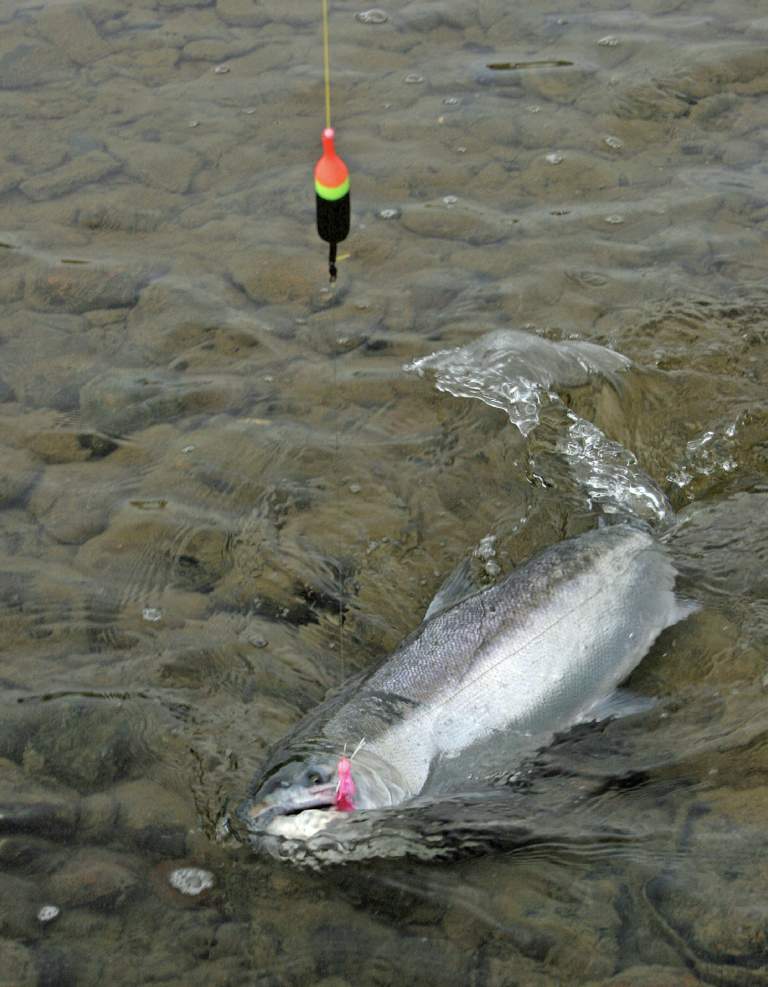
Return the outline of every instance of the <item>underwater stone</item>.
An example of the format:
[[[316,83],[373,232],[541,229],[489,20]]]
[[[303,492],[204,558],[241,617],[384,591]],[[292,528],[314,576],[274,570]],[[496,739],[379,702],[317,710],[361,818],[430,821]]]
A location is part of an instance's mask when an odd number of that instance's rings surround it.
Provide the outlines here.
[[[74,75],[75,67],[62,51],[55,46],[41,43],[23,36],[13,36],[9,31],[0,46],[0,89],[23,89],[49,83],[60,82]]]
[[[193,376],[178,376],[170,378],[154,373],[143,375],[132,371],[112,370],[92,379],[81,390],[80,399],[82,416],[109,434],[133,431],[186,415],[204,412],[234,411],[242,404],[248,393],[248,382],[238,377],[210,374],[203,377]]]
[[[93,475],[93,466],[63,465],[48,468],[30,495],[29,510],[41,523],[48,534],[61,544],[82,544],[106,529],[110,512],[115,503],[119,501],[125,492],[124,476],[113,475],[113,482],[98,482]],[[84,459],[88,453],[81,450]]]
[[[467,207],[457,207],[454,203],[443,201],[407,207],[403,210],[401,224],[412,232],[424,236],[450,240],[461,240],[476,246],[494,243],[509,235],[509,229],[492,222],[480,212]]]
[[[63,867],[52,875],[47,884],[49,895],[64,904],[75,907],[86,905],[113,910],[123,904],[137,888],[137,877],[133,869],[123,860],[105,852],[82,851],[69,860]]]
[[[138,302],[140,288],[149,280],[146,272],[129,268],[125,265],[108,266],[104,265],[61,265],[26,281],[25,302],[28,308],[38,312],[66,312],[79,315],[90,310],[132,307]]]
[[[53,905],[43,905],[37,913],[37,920],[43,924],[46,924],[56,919],[60,914],[60,907]]]
[[[36,884],[31,881],[4,873],[0,873],[0,935],[18,938],[31,938],[35,933],[35,911],[39,898],[39,890]],[[4,983],[2,977],[5,971],[0,966],[0,984]],[[8,862],[4,860],[3,863],[7,868]]]
[[[188,867],[175,870],[169,875],[169,883],[177,890],[186,895],[198,895],[214,886],[214,875],[209,871],[200,868]]]
[[[121,164],[108,154],[101,152],[96,152],[85,155],[78,156],[52,171],[21,182],[18,188],[32,201],[43,201],[57,198],[72,193],[84,185],[97,182],[121,169]]]
[[[21,502],[29,488],[33,485],[39,474],[39,470],[34,461],[33,457],[25,450],[19,450],[0,445],[0,508],[8,507]]]
[[[31,950],[17,942],[5,939],[0,939],[0,983],[1,987],[38,987],[39,982],[38,975]]]
[[[314,254],[292,250],[273,248],[239,251],[233,258],[231,264],[231,275],[234,282],[243,289],[250,299],[260,305],[306,300],[312,297],[325,282],[322,276],[322,271]]]
[[[145,738],[148,727],[143,704],[121,704],[113,700],[64,699],[42,703],[24,703],[15,707],[5,707],[0,716],[0,755],[22,764],[30,779],[39,776],[42,781],[52,777],[82,792],[98,790],[125,777],[133,770],[151,760]],[[101,620],[103,628],[108,629],[103,616],[94,611],[90,620],[95,630]],[[44,802],[58,803],[58,798],[52,792],[50,796],[41,796]],[[30,810],[30,820],[34,821],[35,813]]]

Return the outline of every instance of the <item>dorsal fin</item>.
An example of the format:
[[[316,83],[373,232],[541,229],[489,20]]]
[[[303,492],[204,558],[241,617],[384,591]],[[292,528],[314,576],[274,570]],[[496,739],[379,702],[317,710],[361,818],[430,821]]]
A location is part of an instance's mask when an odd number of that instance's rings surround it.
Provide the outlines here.
[[[424,617],[425,621],[452,607],[471,595],[479,591],[479,587],[472,576],[472,557],[468,555],[443,583],[429,606]]]

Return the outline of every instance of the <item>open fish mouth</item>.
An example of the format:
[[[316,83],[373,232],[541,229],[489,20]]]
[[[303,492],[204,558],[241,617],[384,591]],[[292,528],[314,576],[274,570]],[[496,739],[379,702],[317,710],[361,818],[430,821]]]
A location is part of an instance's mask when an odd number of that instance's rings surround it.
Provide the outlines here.
[[[336,813],[336,783],[301,788],[294,786],[283,790],[279,790],[257,801],[252,798],[246,799],[236,807],[235,814],[248,830],[256,832],[265,830],[276,818],[296,816],[309,810],[318,810],[325,813]]]

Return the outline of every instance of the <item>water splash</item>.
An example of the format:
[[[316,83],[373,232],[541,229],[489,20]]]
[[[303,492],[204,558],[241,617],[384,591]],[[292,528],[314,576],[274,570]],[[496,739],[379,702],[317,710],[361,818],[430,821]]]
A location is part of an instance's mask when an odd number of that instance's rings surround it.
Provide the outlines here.
[[[608,513],[628,513],[656,524],[671,517],[671,508],[661,488],[640,469],[633,454],[605,436],[597,427],[568,410],[555,392],[559,388],[571,388],[586,385],[593,376],[608,377],[627,370],[632,364],[628,358],[597,345],[579,341],[553,342],[521,331],[500,330],[487,334],[468,346],[438,352],[415,361],[405,368],[423,375],[433,374],[437,388],[460,398],[476,398],[507,413],[510,419],[525,437],[539,424],[543,405],[556,405],[566,411],[567,431],[557,442],[556,451],[566,460],[572,476],[592,501]]]

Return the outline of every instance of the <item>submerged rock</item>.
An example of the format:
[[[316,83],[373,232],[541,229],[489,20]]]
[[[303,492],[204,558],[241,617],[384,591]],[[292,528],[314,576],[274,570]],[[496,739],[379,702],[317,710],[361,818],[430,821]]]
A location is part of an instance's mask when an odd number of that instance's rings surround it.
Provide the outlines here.
[[[36,202],[54,199],[69,194],[90,183],[95,183],[120,170],[121,164],[108,154],[97,151],[77,157],[54,170],[21,182],[19,188],[26,196]]]
[[[0,444],[0,508],[6,508],[22,502],[25,496],[34,483],[39,473],[39,468],[35,463],[33,457],[25,450],[14,449]]]
[[[65,544],[81,544],[104,531],[107,527],[109,515],[115,505],[130,488],[130,479],[122,472],[112,473],[111,483],[102,470],[96,477],[93,472],[94,467],[75,465],[64,465],[48,468],[30,497],[29,509],[40,522],[48,534],[58,542]],[[89,450],[82,450],[86,456]]]
[[[43,702],[31,702],[0,709],[0,754],[22,765],[30,779],[54,779],[83,792],[95,791],[125,778],[153,759],[146,742],[147,708],[145,703],[127,703],[105,699],[70,698]]]
[[[74,830],[77,819],[76,795],[57,786],[40,784],[33,779],[18,765],[0,756],[0,835],[19,833],[38,834],[60,838],[70,838]],[[0,736],[5,732],[0,724]]]
[[[63,312],[79,314],[93,310],[132,307],[138,302],[140,289],[149,279],[148,272],[130,268],[126,265],[62,264],[56,268],[26,279],[25,302],[28,308],[38,312]]]
[[[131,843],[145,853],[164,859],[183,859],[188,851],[188,835],[196,830],[198,821],[194,805],[148,778],[143,778],[116,786],[111,792],[119,806],[121,828]]]
[[[691,802],[679,820],[676,853],[669,866],[646,882],[644,889],[645,904],[651,909],[658,929],[696,975],[707,983],[762,984],[768,975],[768,949],[765,936],[764,890],[768,873],[768,862],[764,834],[765,807],[768,793],[763,785],[744,789],[719,788],[712,791],[708,800]],[[754,750],[754,767],[765,768],[763,750]]]
[[[34,882],[4,873],[0,873],[0,934],[21,938],[32,938],[36,932],[35,925],[36,913],[41,898],[39,888]],[[2,972],[0,972],[0,983],[2,983]]]
[[[134,862],[122,855],[118,856],[101,850],[86,850],[76,854],[51,876],[46,883],[46,891],[49,898],[64,906],[76,907],[87,906],[110,910],[120,907],[136,894],[139,889],[139,881]]]
[[[39,987],[38,971],[34,962],[32,950],[19,943],[6,939],[0,939],[0,987]]]
[[[401,222],[404,227],[421,236],[452,240],[462,240],[472,245],[477,246],[498,242],[509,235],[510,228],[502,226],[500,219],[461,201],[448,202],[444,199],[422,205],[408,206],[403,209]]]
[[[157,373],[141,374],[125,370],[112,370],[94,378],[81,390],[81,409],[83,417],[108,433],[125,433],[190,414],[221,411],[233,411],[242,405],[249,391],[247,382],[234,376],[210,375],[203,377],[181,377],[169,378]]]

